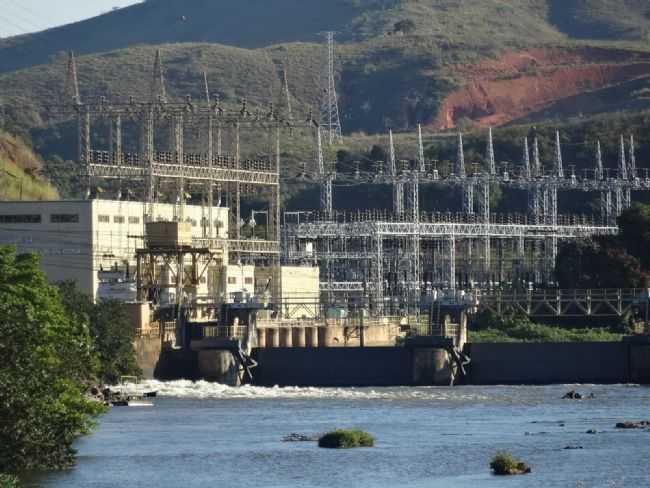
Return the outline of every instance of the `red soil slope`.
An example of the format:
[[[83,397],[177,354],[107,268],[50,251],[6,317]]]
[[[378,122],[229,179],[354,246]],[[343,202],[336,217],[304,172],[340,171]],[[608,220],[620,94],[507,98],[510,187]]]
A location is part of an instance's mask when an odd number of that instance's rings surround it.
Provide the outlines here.
[[[443,102],[439,114],[433,124],[436,129],[452,129],[462,119],[470,119],[479,126],[499,126],[543,109],[565,98],[643,77],[650,76],[650,55],[646,53],[612,49],[590,48],[569,49],[537,49],[524,52],[510,52],[495,60],[488,60],[472,65],[454,66],[453,75],[465,83],[464,87],[449,94]]]

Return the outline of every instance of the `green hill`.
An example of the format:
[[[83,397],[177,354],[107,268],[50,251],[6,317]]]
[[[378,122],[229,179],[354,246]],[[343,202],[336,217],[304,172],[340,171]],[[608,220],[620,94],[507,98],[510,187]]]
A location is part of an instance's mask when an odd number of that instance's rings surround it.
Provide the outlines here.
[[[337,72],[342,121],[347,135],[382,133],[389,128],[411,132],[418,122],[429,126],[428,131],[494,126],[606,114],[623,111],[633,113],[650,109],[650,52],[643,42],[650,27],[650,8],[641,0],[337,0],[315,0],[150,0],[94,18],[40,33],[0,41],[0,102],[13,125],[31,129],[37,151],[49,157],[55,153],[72,160],[75,146],[71,126],[53,125],[46,107],[62,102],[67,49],[81,54],[78,63],[82,100],[106,96],[110,99],[146,98],[155,48],[161,48],[170,95],[177,99],[202,97],[201,72],[207,71],[212,93],[219,93],[226,104],[235,105],[243,97],[259,107],[280,99],[282,66],[287,65],[292,104],[297,113],[318,110],[325,53],[319,33],[327,29],[337,30]]]
[[[288,42],[313,42],[323,30],[337,30],[341,38],[350,42],[387,34],[399,20],[414,20],[418,34],[432,38],[436,43],[491,47],[518,46],[570,37],[615,40],[646,40],[650,20],[645,0],[432,0],[282,0],[148,0],[141,3],[80,22],[34,34],[17,37],[0,42],[0,71],[9,71],[47,62],[52,55],[72,49],[84,54],[109,51],[139,44],[159,44],[185,42],[206,42],[253,48]]]
[[[650,30],[650,4],[645,0],[549,0],[549,20],[559,29],[571,37],[582,39],[606,39],[649,40]]]

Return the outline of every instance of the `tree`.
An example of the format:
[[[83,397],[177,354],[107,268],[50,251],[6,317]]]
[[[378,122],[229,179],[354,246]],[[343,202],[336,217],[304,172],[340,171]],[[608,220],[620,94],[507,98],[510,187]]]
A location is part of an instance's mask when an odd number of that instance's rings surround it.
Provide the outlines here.
[[[50,285],[39,268],[38,258],[34,255],[17,255],[13,248],[0,246],[0,359],[0,472],[17,472],[27,469],[64,467],[72,462],[74,451],[71,446],[76,437],[89,431],[93,424],[92,418],[103,410],[103,405],[85,398],[84,393],[90,380],[93,367],[93,356],[89,331],[84,323],[71,320],[67,315],[58,289]]]
[[[394,32],[400,32],[404,34],[410,34],[416,31],[417,27],[415,23],[412,19],[406,19],[398,21],[394,25]]]
[[[368,156],[371,161],[376,162],[380,161],[382,162],[387,161],[388,155],[386,151],[381,146],[377,145],[373,145],[370,151]]]
[[[63,297],[64,306],[71,317],[78,322],[88,324],[94,352],[97,360],[94,366],[94,373],[99,381],[108,384],[116,384],[122,375],[137,375],[141,373],[137,364],[133,342],[135,338],[135,331],[127,316],[123,306],[118,302],[110,300],[93,303],[90,297],[79,292],[73,282],[65,282],[58,285]]]
[[[647,280],[647,276],[644,272],[638,259],[616,245],[617,243],[608,239],[600,241],[572,242],[563,245],[558,254],[556,265],[556,277],[561,288],[626,288],[645,287]]]
[[[635,205],[624,211],[618,219],[620,231],[619,238],[621,244],[628,252],[639,260],[644,270],[650,269],[650,205],[635,204]]]

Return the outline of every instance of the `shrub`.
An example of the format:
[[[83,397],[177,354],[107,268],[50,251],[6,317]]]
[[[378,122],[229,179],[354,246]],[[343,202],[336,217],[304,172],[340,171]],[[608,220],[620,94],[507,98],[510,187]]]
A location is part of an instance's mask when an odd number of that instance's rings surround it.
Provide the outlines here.
[[[12,475],[2,474],[0,474],[0,488],[18,488],[19,486],[19,482],[18,478]]]
[[[530,467],[526,465],[526,463],[516,460],[510,453],[502,452],[496,455],[490,463],[490,467],[495,475],[513,475],[530,473],[531,471]]]
[[[361,447],[374,447],[374,437],[367,433],[359,430],[337,430],[325,434],[319,438],[318,445],[323,448],[334,448],[343,449]]]

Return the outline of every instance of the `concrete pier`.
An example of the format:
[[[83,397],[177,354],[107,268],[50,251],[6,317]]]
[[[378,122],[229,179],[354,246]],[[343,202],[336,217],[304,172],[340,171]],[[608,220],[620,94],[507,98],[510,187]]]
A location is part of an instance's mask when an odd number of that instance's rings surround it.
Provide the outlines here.
[[[259,348],[263,348],[267,347],[267,342],[266,340],[267,336],[266,329],[257,329],[257,344]]]
[[[318,347],[318,327],[305,327],[306,347],[310,348],[314,348]]]
[[[289,348],[293,347],[293,341],[292,332],[291,328],[287,327],[280,329],[280,347]]]
[[[292,329],[293,341],[294,346],[303,348],[306,347],[306,331],[304,327],[296,327]]]
[[[212,381],[232,386],[237,386],[241,385],[238,373],[239,367],[230,351],[224,350],[202,350],[197,352],[197,364],[199,371],[201,377],[208,381]]]
[[[276,348],[280,346],[279,332],[277,328],[268,328],[267,330],[266,328],[267,334],[267,347]]]

